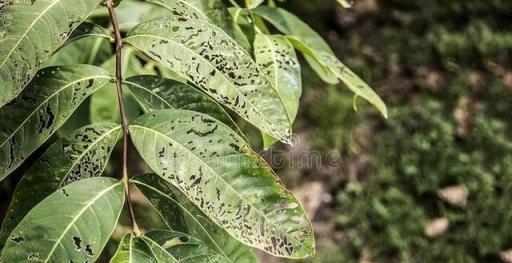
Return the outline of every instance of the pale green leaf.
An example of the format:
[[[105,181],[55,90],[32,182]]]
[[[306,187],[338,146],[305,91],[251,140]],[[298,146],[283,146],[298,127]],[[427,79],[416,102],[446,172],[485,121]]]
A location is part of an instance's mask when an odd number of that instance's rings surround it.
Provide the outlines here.
[[[124,236],[119,244],[117,251],[110,261],[112,263],[179,263],[176,259],[164,249],[155,242],[149,238],[142,236],[137,238],[133,233],[129,232]]]
[[[68,185],[54,193],[33,208],[14,230],[11,234],[1,254],[0,261],[5,262],[22,262],[31,261],[60,263],[65,262],[93,262],[97,259],[115,227],[124,203],[124,189],[122,183],[116,179],[99,177],[82,180]]]
[[[229,20],[229,13],[226,7],[221,0],[149,0],[149,1],[162,6],[169,10],[174,14],[177,14],[187,18],[194,19],[202,19],[210,21],[224,30],[229,33],[231,30]],[[168,13],[169,16],[172,13]]]
[[[200,113],[183,110],[160,110],[141,116],[130,126],[131,137],[137,149],[150,168],[164,179],[178,188],[214,222],[223,228],[231,235],[247,245],[258,248],[277,256],[293,258],[302,258],[314,254],[314,241],[311,225],[300,202],[284,187],[268,165],[250,149],[250,145],[227,126],[213,118]]]
[[[204,243],[194,237],[191,236],[184,233],[168,230],[154,230],[146,233],[147,239],[151,240],[163,249],[164,249],[181,263],[223,263],[230,261],[225,257],[208,248]]]
[[[263,0],[245,0],[247,8],[252,9],[257,7],[263,3],[265,1]]]
[[[352,5],[354,0],[337,0],[337,1],[342,7],[346,8],[350,8]]]
[[[324,81],[334,84],[340,80],[353,92],[358,96],[366,100],[378,109],[384,117],[387,117],[387,108],[377,93],[376,93],[362,80],[347,67],[338,59],[325,41],[312,29],[309,26],[294,15],[281,8],[273,8],[262,6],[254,9],[254,12],[274,25],[279,30],[288,36],[291,43],[299,50],[303,53],[306,59],[312,67]]]
[[[129,31],[133,27],[142,22],[155,18],[169,15],[168,10],[160,6],[155,4],[150,1],[122,1],[116,9],[117,18],[119,27],[121,31]],[[108,17],[108,13],[104,14]]]
[[[105,168],[111,153],[117,141],[121,134],[121,129],[118,124],[104,123],[84,127],[61,139],[51,145],[39,159],[29,170],[17,186],[0,232],[0,244],[3,244],[7,237],[14,228],[31,209],[42,200],[58,189],[70,183],[81,179],[100,176]]]
[[[195,237],[203,242],[218,253],[229,259],[229,262],[240,263],[252,263],[257,261],[253,253],[249,248],[233,238],[224,230],[214,223],[185,196],[171,184],[154,174],[137,176],[133,181],[145,196],[150,201],[160,214],[170,229],[183,232]]]
[[[77,107],[92,93],[111,81],[108,72],[98,67],[86,65],[74,65],[72,66],[59,66],[46,68],[38,72],[25,91],[15,100],[0,110],[0,157],[0,180],[4,178],[22,163],[26,158],[52,135],[57,129],[63,125]]]
[[[177,17],[164,17],[139,25],[129,32],[126,42],[145,52],[149,56],[181,75],[222,104],[236,112],[242,117],[265,132],[285,142],[289,142],[291,135],[291,125],[282,102],[268,80],[264,76],[249,54],[230,37],[217,27],[204,20],[198,19],[181,19]]]
[[[50,56],[56,50],[64,43],[71,33],[94,9],[103,0],[43,0],[31,1],[25,0],[23,1],[9,1],[2,9],[0,13],[0,47],[0,107],[15,98],[30,81],[40,67]]]
[[[301,70],[299,62],[292,44],[288,41],[286,37],[279,35],[269,35],[257,33],[254,43],[254,50],[255,60],[266,75],[279,95],[285,106],[289,119],[293,123],[296,117],[302,92],[302,87]],[[264,148],[267,149],[278,140],[264,134],[263,133]]]
[[[201,112],[209,115],[223,122],[241,134],[236,124],[225,110],[216,102],[201,92],[189,85],[171,79],[167,79],[157,76],[147,76],[135,76],[127,79],[124,83],[133,96],[139,103],[145,112],[148,112],[161,109],[183,109]]]

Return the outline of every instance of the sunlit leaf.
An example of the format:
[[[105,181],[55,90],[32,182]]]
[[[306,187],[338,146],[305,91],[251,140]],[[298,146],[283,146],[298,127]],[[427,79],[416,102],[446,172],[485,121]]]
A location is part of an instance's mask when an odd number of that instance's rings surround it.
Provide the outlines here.
[[[297,49],[301,51],[311,66],[323,80],[329,83],[336,84],[340,80],[352,91],[358,96],[366,100],[377,108],[385,118],[387,115],[387,109],[384,103],[378,95],[362,80],[347,67],[338,59],[325,41],[311,28],[297,17],[283,9],[262,6],[254,9],[254,12],[274,25],[279,30],[288,36],[289,40]]]
[[[225,231],[213,222],[185,196],[171,184],[154,174],[137,176],[133,181],[142,192],[159,212],[169,228],[186,233],[202,241],[212,249],[229,259],[229,262],[240,263],[246,263],[257,262],[256,258],[249,248],[233,238]]]
[[[136,76],[129,78],[125,81],[126,86],[130,91],[133,96],[139,103],[145,112],[148,112],[161,109],[183,109],[201,112],[209,115],[221,121],[240,133],[236,124],[225,110],[216,102],[204,94],[189,85],[171,79],[167,79],[157,76],[147,76]]]
[[[70,116],[82,102],[86,98],[111,80],[108,72],[98,67],[86,65],[75,65],[71,66],[59,66],[46,68],[38,72],[36,77],[31,82],[23,93],[11,103],[0,109],[0,157],[0,180],[4,178],[17,167],[35,150],[51,136]]]
[[[265,1],[263,0],[245,0],[247,7],[248,8],[253,9],[251,8],[255,8],[257,7]]]
[[[268,78],[277,92],[284,104],[289,118],[292,123],[295,119],[298,111],[300,97],[302,92],[302,87],[301,70],[299,62],[293,47],[286,37],[279,35],[267,35],[259,33],[256,36],[254,43],[254,52],[256,61]],[[267,149],[278,140],[276,140],[264,134],[264,148]]]
[[[54,193],[33,208],[14,230],[11,234],[1,254],[0,261],[5,262],[24,262],[28,261],[49,262],[95,262],[109,238],[118,220],[124,201],[124,188],[120,181],[110,178],[99,177],[82,180],[68,185]]]
[[[195,112],[183,110],[162,110],[145,114],[134,121],[130,128],[132,139],[137,149],[150,168],[164,179],[178,188],[214,222],[223,228],[232,236],[244,243],[278,256],[293,258],[301,258],[314,254],[314,241],[311,225],[300,202],[284,187],[268,165],[252,151],[248,143],[227,126],[209,116]]]
[[[349,8],[351,7],[354,0],[337,0],[337,1],[341,6],[345,8]]]
[[[121,133],[119,124],[104,123],[100,124],[87,126],[76,131],[52,144],[26,174],[19,183],[14,194],[8,211],[5,217],[0,234],[0,247],[4,242],[10,233],[26,214],[39,202],[58,189],[70,183],[81,179],[100,176],[105,168],[111,153]]]
[[[139,25],[129,32],[126,42],[145,52],[149,56],[181,75],[225,106],[233,110],[249,122],[270,135],[285,142],[289,142],[291,135],[291,125],[284,106],[270,83],[264,76],[249,54],[224,32],[206,21],[199,19],[180,19],[180,17],[164,17]]]
[[[155,244],[164,249],[180,262],[185,263],[202,263],[206,262],[211,263],[220,263],[231,262],[227,258],[219,254],[212,250],[199,240],[187,234],[169,230],[154,230],[146,233],[147,239],[153,240]]]
[[[21,1],[9,1],[2,9],[0,13],[0,47],[0,107],[13,100],[30,81],[40,67],[50,56],[56,50],[64,43],[74,29],[87,17],[102,0],[23,0]]]

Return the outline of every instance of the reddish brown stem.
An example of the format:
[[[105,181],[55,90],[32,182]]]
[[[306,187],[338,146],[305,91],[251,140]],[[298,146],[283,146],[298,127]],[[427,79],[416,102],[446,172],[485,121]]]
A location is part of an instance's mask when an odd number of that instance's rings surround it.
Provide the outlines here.
[[[133,228],[133,230],[137,236],[141,234],[141,232],[136,221],[134,210],[132,205],[129,184],[128,171],[127,166],[128,156],[129,130],[124,97],[122,83],[122,56],[121,52],[122,48],[122,40],[112,0],[107,0],[106,5],[109,12],[111,22],[113,26],[115,39],[116,75],[115,73],[116,83],[117,95],[121,118],[121,123],[123,134],[123,142],[122,165],[122,179],[125,189],[126,200],[130,215]]]

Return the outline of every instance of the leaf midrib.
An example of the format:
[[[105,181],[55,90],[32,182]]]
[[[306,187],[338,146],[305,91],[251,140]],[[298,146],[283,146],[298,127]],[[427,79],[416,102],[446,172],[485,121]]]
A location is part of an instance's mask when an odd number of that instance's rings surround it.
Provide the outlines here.
[[[135,128],[140,128],[151,131],[157,135],[167,138],[183,148],[198,160],[221,179],[227,186],[235,192],[238,196],[252,207],[256,211],[263,217],[265,218],[267,222],[272,222],[272,225],[281,232],[288,236],[298,244],[300,244],[300,240],[290,235],[279,226],[275,224],[273,220],[269,220],[266,214],[261,211],[250,202],[249,202],[243,197],[241,193],[240,193],[220,175],[208,164],[200,158],[193,152],[189,150],[189,149],[179,142],[173,139],[169,136],[159,131],[146,127],[135,124],[136,125],[130,125],[130,127]]]
[[[88,209],[100,198],[109,192],[116,187],[122,183],[118,182],[100,192],[91,200],[85,205],[83,209],[78,212],[78,213],[73,219],[67,226],[62,233],[62,235],[58,238],[53,246],[44,262],[45,263],[49,262],[48,261],[52,256],[55,250],[69,230],[74,224],[81,216]]]
[[[65,85],[61,88],[49,96],[38,105],[23,121],[0,145],[1,149],[5,144],[7,142],[16,134],[35,113],[39,111],[40,108],[52,98],[66,89],[77,83],[90,79],[111,79],[113,78],[108,76],[102,75],[99,75],[95,76],[91,76],[84,78],[79,79],[69,83]],[[107,83],[105,83],[100,87],[102,87]]]

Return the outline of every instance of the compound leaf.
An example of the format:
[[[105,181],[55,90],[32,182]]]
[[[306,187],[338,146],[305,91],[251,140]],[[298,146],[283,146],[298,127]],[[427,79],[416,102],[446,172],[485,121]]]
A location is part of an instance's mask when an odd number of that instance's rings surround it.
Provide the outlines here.
[[[230,260],[227,262],[246,263],[258,262],[249,248],[233,238],[225,231],[213,222],[185,196],[171,184],[166,181],[155,174],[137,176],[133,181],[137,187],[159,212],[170,229],[183,232],[195,237],[203,242],[218,253]]]
[[[2,9],[0,13],[0,47],[0,102],[0,107],[14,99],[29,82],[40,67],[50,56],[57,49],[65,42],[71,33],[96,7],[102,0],[23,0],[19,1],[9,1]]]
[[[262,6],[254,9],[254,12],[274,25],[279,30],[288,36],[289,40],[297,49],[301,51],[308,62],[311,66],[323,80],[329,83],[336,84],[340,80],[353,92],[358,96],[366,100],[380,111],[383,116],[387,118],[387,110],[386,106],[379,96],[362,80],[338,59],[325,41],[311,28],[297,17],[284,9]]]
[[[46,68],[38,72],[25,91],[15,100],[0,110],[0,157],[0,180],[4,179],[7,175],[20,165],[28,156],[50,137],[70,116],[83,101],[88,96],[111,80],[108,72],[98,67],[86,65],[74,65],[72,66],[59,66]]]
[[[32,209],[13,231],[2,251],[0,262],[23,262],[27,261],[52,262],[93,262],[97,259],[115,227],[124,203],[124,189],[121,182],[116,179],[99,177],[86,179],[72,183],[55,192]]]
[[[273,255],[292,258],[301,258],[314,254],[314,241],[311,225],[300,202],[286,189],[268,165],[252,151],[248,143],[227,126],[212,117],[196,112],[181,110],[161,110],[146,114],[138,118],[130,127],[133,142],[141,155],[151,169],[182,192],[214,222],[223,228],[232,236],[247,245],[261,249]]]
[[[105,168],[108,160],[113,149],[121,134],[121,130],[118,124],[107,123],[85,126],[52,144],[33,166],[29,170],[19,183],[14,194],[8,211],[5,217],[0,234],[0,244],[3,244],[12,230],[33,207],[49,195],[58,189],[70,183],[81,179],[100,176]]]
[[[223,105],[233,110],[246,120],[270,135],[285,142],[289,142],[291,135],[291,125],[282,102],[268,80],[264,76],[249,54],[228,35],[218,28],[205,20],[199,19],[186,18],[177,16],[159,18],[139,25],[132,29],[124,40],[185,78]]]

